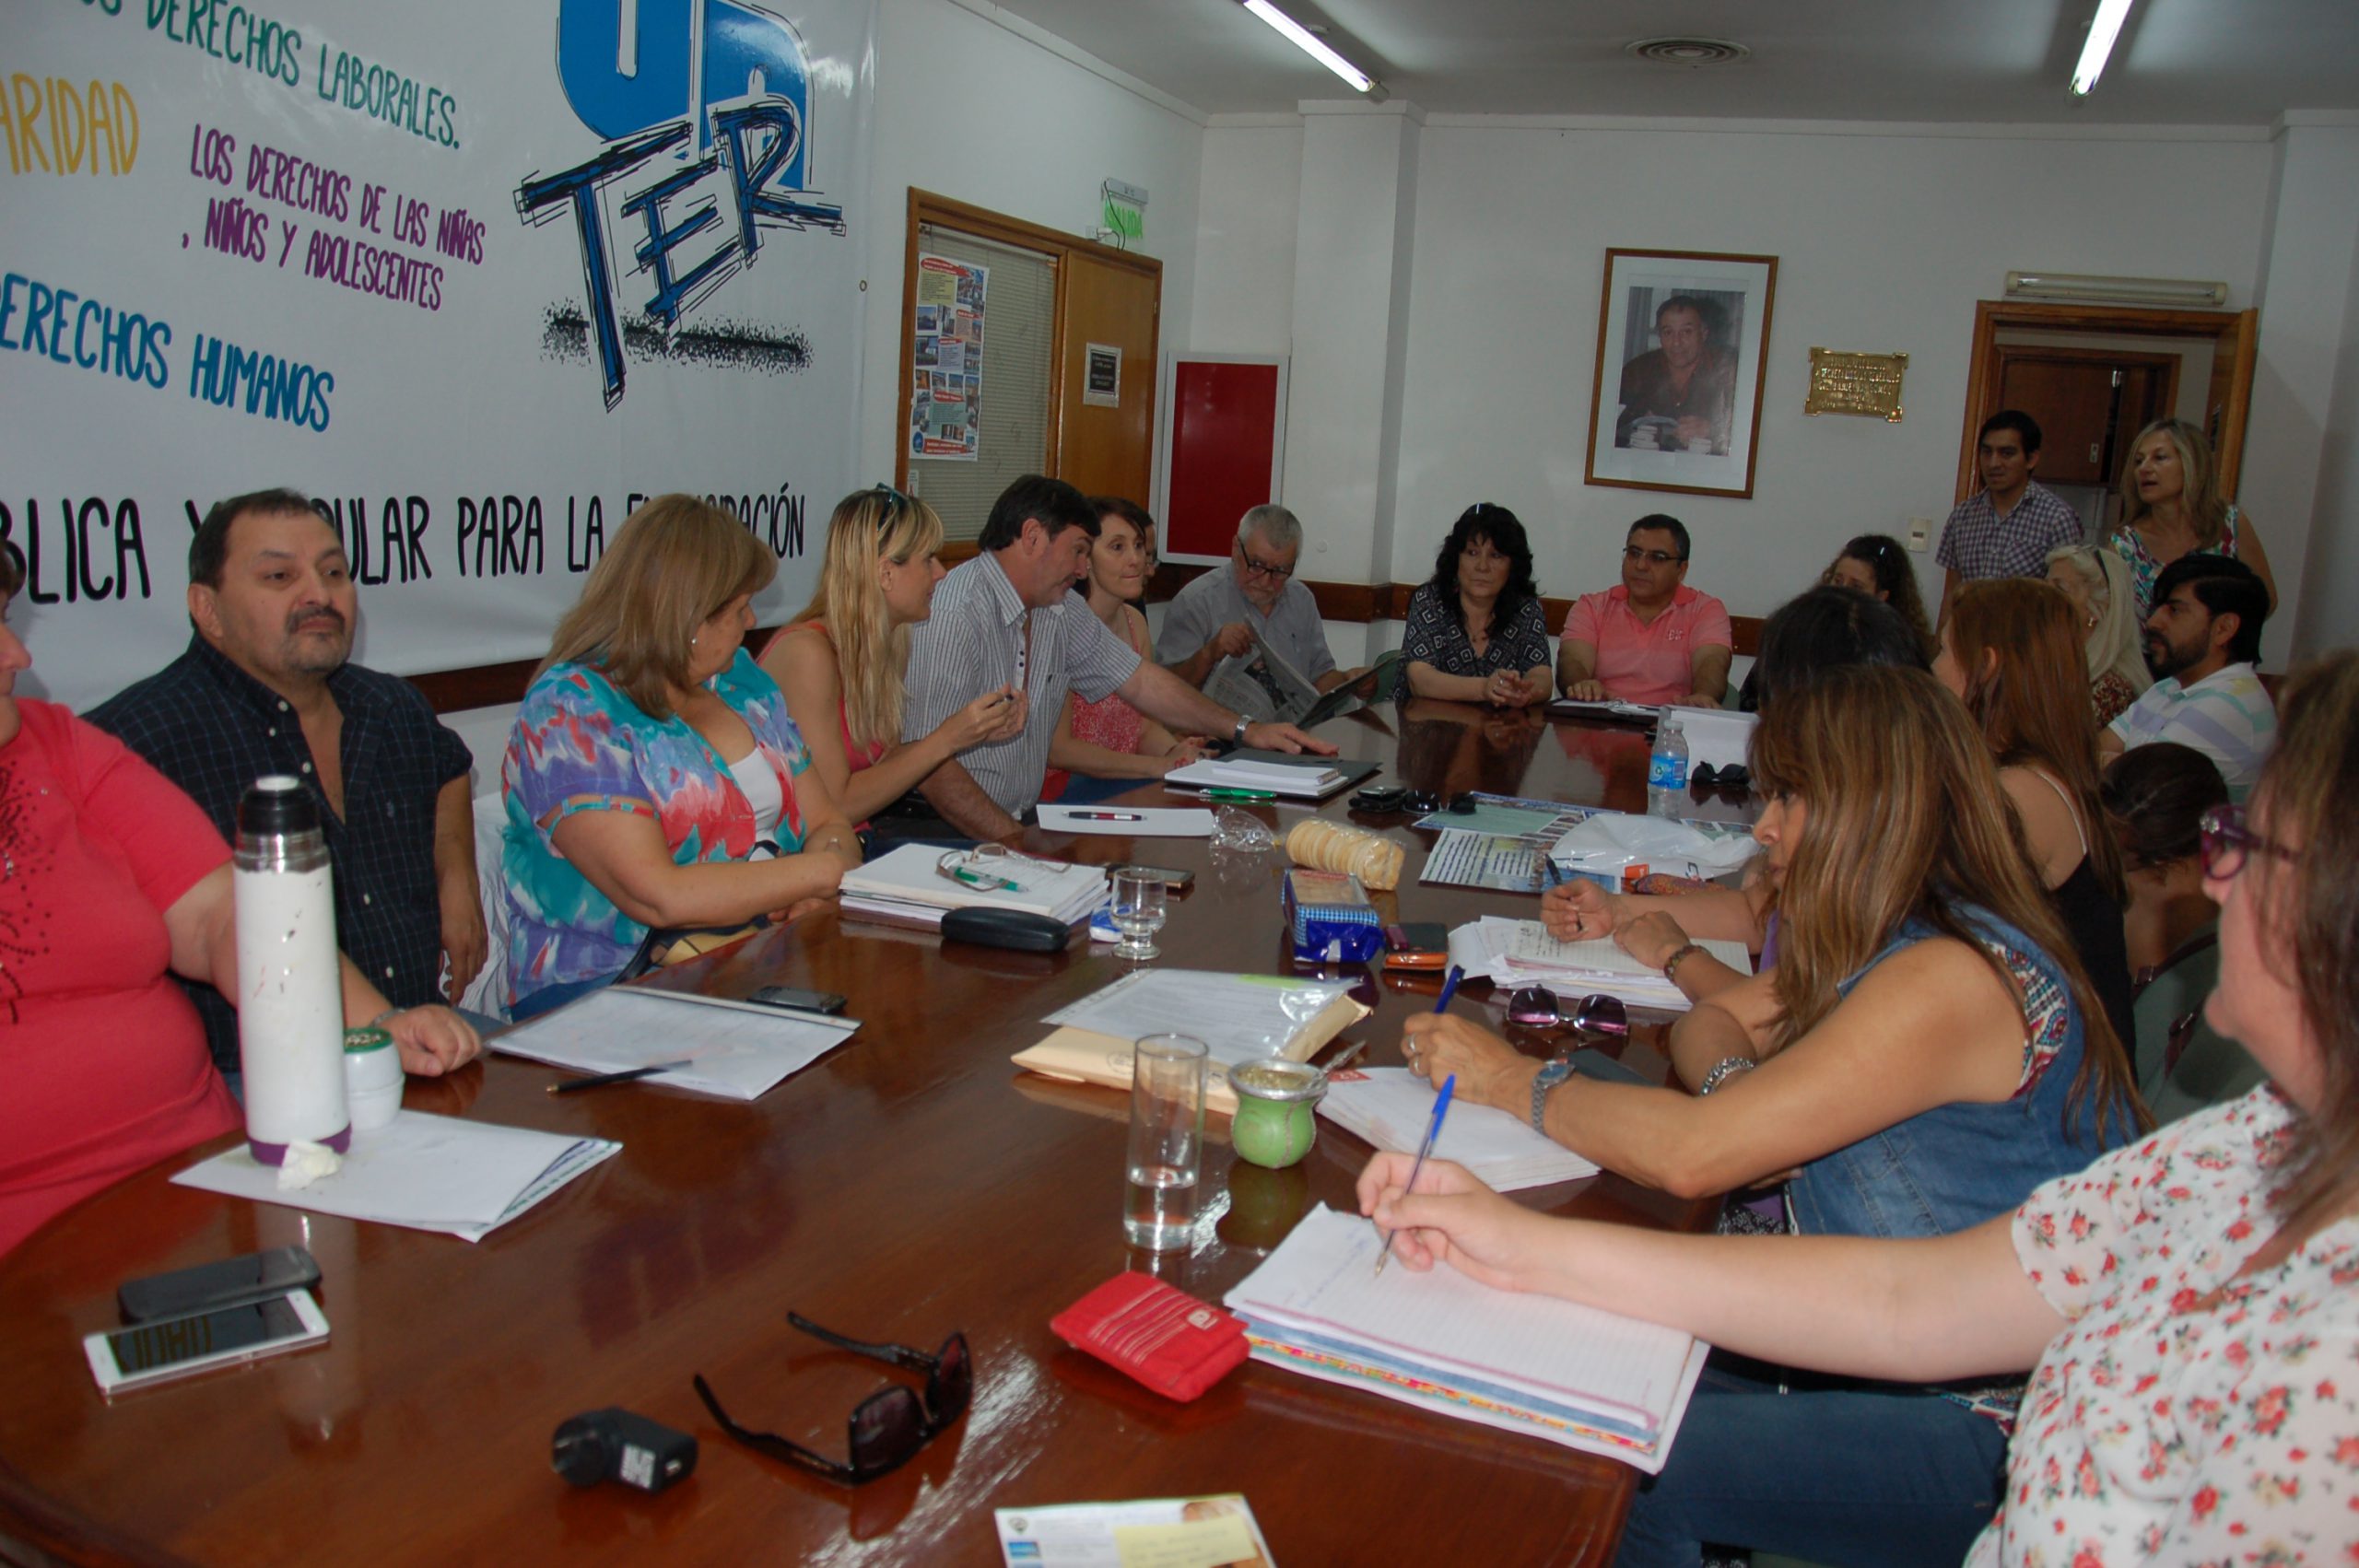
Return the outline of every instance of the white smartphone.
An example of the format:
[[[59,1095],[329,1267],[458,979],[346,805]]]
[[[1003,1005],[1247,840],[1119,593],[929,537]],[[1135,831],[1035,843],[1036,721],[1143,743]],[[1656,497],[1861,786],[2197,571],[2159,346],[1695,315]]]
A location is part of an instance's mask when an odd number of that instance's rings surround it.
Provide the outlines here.
[[[84,1340],[85,1352],[99,1387],[107,1397],[319,1342],[328,1337],[329,1325],[309,1291],[299,1289],[257,1302],[89,1334]]]

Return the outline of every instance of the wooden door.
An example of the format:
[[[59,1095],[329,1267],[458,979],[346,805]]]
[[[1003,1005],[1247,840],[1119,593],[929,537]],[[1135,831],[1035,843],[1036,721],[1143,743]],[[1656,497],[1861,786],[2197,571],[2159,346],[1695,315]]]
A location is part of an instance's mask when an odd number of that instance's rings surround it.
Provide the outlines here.
[[[1088,495],[1117,495],[1144,505],[1150,494],[1158,335],[1160,275],[1116,263],[1085,251],[1068,253],[1064,299],[1056,473]]]
[[[2257,361],[2258,310],[2248,310],[2236,316],[2232,326],[2220,333],[2206,396],[2203,426],[2216,454],[2221,495],[2233,499],[2236,493],[2251,388]]]
[[[2049,484],[2111,486],[2134,432],[2175,406],[2179,360],[2177,356],[2001,344],[1996,349],[1998,381],[1997,407],[2022,409],[2040,425],[2044,439],[2036,476]]]

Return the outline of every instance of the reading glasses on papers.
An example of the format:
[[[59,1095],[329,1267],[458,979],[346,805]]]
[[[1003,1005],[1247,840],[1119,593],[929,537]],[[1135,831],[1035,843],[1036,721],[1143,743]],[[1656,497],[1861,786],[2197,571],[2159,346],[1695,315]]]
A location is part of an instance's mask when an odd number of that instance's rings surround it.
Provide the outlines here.
[[[937,874],[964,885],[985,891],[1024,892],[1025,886],[1015,875],[1019,870],[1051,874],[1058,869],[1050,864],[991,842],[968,850],[952,850],[941,857],[936,865]]]
[[[894,1470],[916,1456],[926,1444],[966,1413],[971,1396],[972,1364],[964,1332],[952,1334],[933,1355],[903,1345],[869,1343],[840,1336],[791,1311],[787,1318],[793,1327],[839,1349],[899,1368],[926,1374],[922,1395],[900,1384],[878,1390],[854,1408],[848,1421],[850,1464],[838,1462],[781,1436],[742,1427],[727,1414],[699,1373],[693,1377],[694,1387],[714,1420],[732,1439],[768,1457],[805,1468],[841,1482],[857,1485]]]

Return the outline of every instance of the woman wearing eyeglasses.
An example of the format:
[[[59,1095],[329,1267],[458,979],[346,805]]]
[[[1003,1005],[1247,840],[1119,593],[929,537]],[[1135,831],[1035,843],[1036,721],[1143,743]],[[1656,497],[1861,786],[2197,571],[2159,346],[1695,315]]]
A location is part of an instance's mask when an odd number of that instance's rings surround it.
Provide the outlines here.
[[[1514,708],[1547,701],[1552,689],[1546,628],[1534,581],[1532,556],[1523,525],[1509,509],[1480,502],[1462,512],[1437,555],[1434,575],[1410,598],[1402,655],[1408,686],[1417,695]]]
[[[832,513],[819,580],[811,601],[764,649],[759,666],[777,682],[816,774],[851,819],[863,826],[949,759],[972,745],[1008,739],[1022,730],[1027,711],[1024,694],[1008,687],[983,693],[920,740],[903,744],[899,738],[910,626],[929,618],[933,588],[945,573],[937,556],[945,537],[942,521],[929,504],[880,485],[845,497]]]
[[[824,781],[816,776],[780,689],[743,649],[752,598],[775,577],[776,559],[726,512],[687,495],[651,499],[625,521],[562,622],[521,707],[502,767],[507,815],[503,860],[510,921],[511,1017],[529,1017],[614,979],[656,928],[731,928],[771,913],[792,914],[833,895],[844,872],[862,863],[857,839]]]
[[[1458,1012],[1412,1018],[1403,1048],[1413,1069],[1438,1082],[1455,1073],[1457,1097],[1509,1111],[1609,1170],[1685,1197],[1728,1192],[1784,1175],[1789,1228],[1810,1235],[1925,1236],[1968,1229],[2139,1130],[2127,1059],[2025,856],[1988,747],[1955,700],[1921,671],[1852,666],[1773,701],[1755,731],[1750,767],[1766,804],[1756,825],[1780,922],[1777,965],[1698,1002],[1670,1032],[1669,1055],[1694,1093],[1589,1080],[1522,1054]],[[1960,1555],[1989,1504],[2014,1389],[1983,1386],[1950,1400],[1903,1389],[1857,1419],[1898,1422],[1905,1437],[1870,1445],[1892,1464],[1912,1449],[1960,1475],[1966,1510],[1910,1528],[1928,1558]],[[1755,1407],[1776,1385],[1731,1384],[1728,1398],[1692,1410],[1656,1492],[1666,1507],[1729,1483]],[[1860,1488],[1857,1510],[1820,1490],[1816,1454],[1777,1446],[1742,1479],[1824,1499],[1826,1515],[1851,1519],[1868,1541],[1893,1522],[1872,1513],[1878,1453],[1845,1457],[1835,1484]],[[1702,1539],[1739,1545],[1749,1536],[1707,1534]]]
[[[1359,1199],[1413,1270],[1445,1262],[1500,1288],[1552,1293],[1684,1328],[1721,1348],[1849,1377],[1918,1383],[2032,1372],[2006,1452],[2007,1477],[1967,1563],[2325,1563],[2347,1558],[2359,1489],[2359,656],[2345,649],[2294,680],[2282,697],[2280,734],[2245,821],[2233,807],[2212,813],[2202,839],[2207,891],[2221,906],[2221,974],[2205,1016],[2253,1053],[2271,1082],[2041,1187],[2013,1210],[1956,1235],[1912,1241],[1678,1236],[1543,1216],[1491,1193],[1457,1166],[1429,1161],[1407,1196],[1408,1158],[1379,1153],[1360,1177]],[[1882,1481],[1895,1470],[1860,1444],[1847,1393],[1755,1397],[1751,1443],[1807,1475],[1806,1482],[1739,1498],[1731,1486],[1668,1515],[1642,1487],[1623,1547],[1625,1563],[1695,1562],[1698,1539],[1840,1561],[1920,1540],[1954,1472],[1919,1452],[1881,1535],[1837,1529],[1820,1498],[1844,1499],[1855,1461]],[[1698,1410],[1692,1408],[1670,1462],[1681,1466]]]

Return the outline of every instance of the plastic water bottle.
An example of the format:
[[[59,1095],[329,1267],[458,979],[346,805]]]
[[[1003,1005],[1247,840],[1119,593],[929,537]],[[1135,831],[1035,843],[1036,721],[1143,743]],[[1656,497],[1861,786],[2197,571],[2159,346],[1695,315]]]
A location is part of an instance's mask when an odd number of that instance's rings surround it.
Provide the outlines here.
[[[277,1165],[293,1141],[317,1142],[342,1153],[349,1143],[340,969],[330,864],[316,809],[296,778],[277,774],[259,778],[240,799],[233,859],[233,895],[238,953],[238,1007],[244,1106],[250,1147],[258,1162]]]
[[[1662,817],[1681,817],[1687,806],[1690,752],[1680,720],[1667,711],[1660,720],[1650,760],[1648,785],[1648,813]]]

